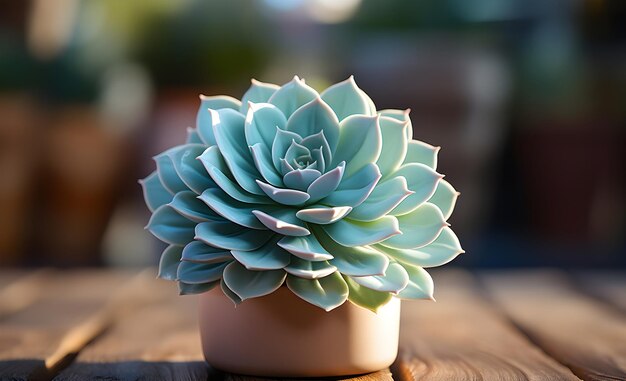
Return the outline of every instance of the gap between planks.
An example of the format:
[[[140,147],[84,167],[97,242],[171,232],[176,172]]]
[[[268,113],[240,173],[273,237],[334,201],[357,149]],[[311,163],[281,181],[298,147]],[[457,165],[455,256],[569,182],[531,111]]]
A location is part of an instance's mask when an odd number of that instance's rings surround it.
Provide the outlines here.
[[[7,287],[3,292],[9,293],[12,298],[19,298],[23,289],[35,289],[37,297],[27,306],[11,310],[11,314],[5,316],[0,327],[0,370],[3,376],[11,379],[50,380],[61,370],[72,362],[75,356],[88,344],[109,327],[117,318],[151,300],[149,296],[137,297],[150,276],[153,279],[154,270],[147,270],[134,275],[125,271],[79,270],[77,271],[50,271],[40,276],[32,276],[23,281],[17,280],[18,284],[25,282],[36,286]]]
[[[481,378],[485,379],[524,380],[577,379],[566,369],[532,345],[501,316],[477,291],[474,280],[467,272],[453,271],[435,272],[438,288],[438,303],[418,302],[404,302],[401,354],[393,369],[396,380],[410,380],[449,379],[460,380]],[[55,353],[45,355],[47,365],[44,369],[52,371],[41,376],[50,378],[61,370],[54,368],[67,366],[76,354],[87,356],[90,350],[106,340],[117,328],[117,324],[90,346],[86,346],[115,320],[122,324],[141,315],[143,307],[153,308],[159,298],[154,295],[153,270],[149,270],[143,281],[139,281],[141,274],[135,277],[134,282],[127,282],[103,308],[68,333]],[[142,372],[153,367],[153,375],[159,375],[160,379],[168,379],[189,373],[189,380],[201,379],[206,372],[206,365],[201,361],[182,363],[157,360],[165,355],[156,350],[148,361],[127,361],[120,365],[125,369],[135,369]],[[391,379],[388,372],[359,377],[363,380]],[[223,374],[217,379],[242,380],[255,380],[250,377]],[[114,362],[99,363],[100,368],[111,369]],[[161,350],[172,350],[169,342]],[[177,356],[178,350],[174,350],[171,355]],[[197,337],[194,326],[192,336]],[[170,309],[172,305],[162,307]],[[521,356],[509,356],[517,353]]]
[[[490,295],[506,315],[539,346],[548,354],[571,369],[577,376],[584,380],[626,380],[626,320],[623,314],[615,308],[579,292],[572,285],[573,280],[560,271],[542,270],[526,271],[484,273],[481,278]]]
[[[117,276],[111,271],[85,271],[49,272],[42,277],[27,277],[23,284],[36,283],[37,287],[14,287],[8,294],[17,299],[24,289],[35,290],[37,297],[28,300],[32,302],[13,309],[8,324],[0,325],[0,339],[14,348],[0,348],[0,374],[13,380],[85,380],[104,377],[119,380],[149,379],[154,380],[252,380],[256,378],[218,372],[208,367],[202,358],[195,321],[196,313],[188,314],[190,298],[182,298],[173,293],[171,285],[154,279],[154,269],[149,269],[135,276]],[[336,378],[336,380],[391,381],[390,371],[386,370],[364,376]],[[118,284],[116,293],[106,292]],[[162,323],[169,318],[174,318],[168,325]],[[180,326],[188,328],[180,332]],[[174,333],[167,335],[169,329]]]
[[[484,298],[479,289],[473,276],[464,270],[447,269],[432,272],[435,280],[437,302],[419,301],[407,301],[403,303],[399,357],[391,368],[396,381],[487,380],[523,381],[528,380],[579,380],[570,370],[548,356],[533,344]]]
[[[171,284],[155,283],[151,286],[153,291],[166,296],[163,301],[134,311],[113,327],[104,335],[81,351],[75,362],[65,369],[56,377],[54,381],[74,381],[101,378],[124,381],[141,379],[160,380],[182,380],[193,381],[204,380],[241,381],[270,380],[270,379],[224,373],[211,368],[204,362],[198,331],[196,298],[192,296],[181,297],[174,293]],[[333,378],[327,380],[377,381],[392,381],[389,369],[364,376]]]
[[[196,318],[195,297],[191,296],[179,297],[173,284],[155,279],[146,285],[147,292],[159,296],[159,301],[134,310],[120,319],[101,337],[82,350],[76,360],[56,377],[55,381],[73,381],[95,379],[135,380],[139,379],[160,380],[202,380],[213,379],[212,371],[204,362],[201,352]]]
[[[40,298],[45,281],[54,273],[52,269],[40,269],[27,274],[21,274],[17,272],[3,272],[0,276],[0,321],[10,315],[18,312],[26,308],[34,303]]]
[[[615,308],[626,315],[626,272],[622,271],[586,271],[584,272],[576,272],[572,275],[570,283],[577,291],[582,293],[589,297],[597,299]]]

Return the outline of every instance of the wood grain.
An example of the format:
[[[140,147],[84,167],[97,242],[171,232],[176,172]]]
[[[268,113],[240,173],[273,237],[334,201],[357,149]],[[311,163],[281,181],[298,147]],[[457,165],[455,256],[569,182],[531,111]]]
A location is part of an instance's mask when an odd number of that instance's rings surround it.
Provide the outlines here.
[[[13,283],[16,280],[21,278],[30,273],[30,272],[23,270],[15,268],[0,268],[0,292],[9,284]]]
[[[582,291],[605,302],[610,304],[626,314],[626,273],[617,271],[603,271],[601,272],[594,272],[576,273],[574,277],[577,286],[577,291]]]
[[[158,296],[154,304],[146,304],[143,308],[135,309],[130,313],[117,319],[111,329],[94,344],[86,348],[80,355],[78,360],[91,362],[100,361],[108,362],[121,360],[168,361],[199,361],[203,360],[198,331],[196,301],[194,296],[178,296],[176,287],[169,282],[155,279],[147,284],[150,293]]]
[[[623,380],[626,373],[626,320],[619,306],[624,290],[618,286],[620,277],[585,277],[575,289],[561,273],[529,272],[488,274],[481,278],[491,298],[486,298],[474,277],[463,271],[446,269],[435,273],[437,303],[404,301],[400,354],[392,369],[366,375],[333,379],[358,381],[465,380],[585,380]],[[212,369],[203,362],[199,340],[194,297],[179,297],[171,283],[154,279],[154,268],[137,275],[133,273],[89,270],[71,271],[48,271],[38,275],[0,275],[0,295],[19,301],[22,295],[35,295],[29,302],[0,316],[0,380],[157,380],[190,380],[268,381],[268,379],[221,373]],[[595,300],[578,292],[593,284],[603,301]]]
[[[155,280],[146,285],[151,293],[161,296],[158,302],[133,311],[116,322],[107,333],[85,348],[77,358],[75,362],[56,377],[54,381],[74,381],[99,378],[122,380],[167,380],[174,379],[199,380],[216,379],[238,381],[253,381],[262,379],[219,372],[212,369],[204,363],[198,331],[196,301],[194,296],[179,297],[171,283]],[[390,371],[386,371],[360,377],[340,378],[344,380],[375,381],[391,381]]]
[[[495,310],[489,304],[478,292],[474,280],[468,273],[457,270],[449,270],[434,273],[437,302],[417,301],[403,301],[400,352],[398,359],[392,367],[394,378],[399,381],[426,380],[570,380],[578,379],[566,368],[544,354],[524,337]]]
[[[73,355],[105,328],[98,317],[98,313],[111,297],[115,290],[132,275],[127,272],[108,272],[82,270],[45,275],[45,281],[40,283],[37,290],[37,298],[36,302],[3,318],[0,325],[0,374],[4,377],[16,380],[31,378],[47,379],[60,367],[71,361]]]
[[[171,381],[184,380],[182,381],[215,380],[220,379],[212,375],[212,370],[208,367],[204,361],[184,362],[178,362],[142,361],[136,360],[134,361],[100,362],[94,363],[78,363],[73,365],[54,378],[54,381],[87,381],[92,380],[131,381],[158,381],[162,380]]]
[[[143,308],[133,310],[127,314],[118,317],[111,328],[101,337],[82,351],[73,364],[58,375],[54,380],[82,380],[100,377],[122,380],[134,380],[141,379],[160,380],[178,379],[179,370],[181,379],[194,380],[206,380],[211,370],[204,362],[200,345],[197,324],[197,313],[195,305],[195,297],[191,296],[180,297],[170,282],[154,279],[145,284],[145,295],[155,295],[154,303],[145,304]],[[137,302],[144,297],[137,295]]]
[[[493,297],[511,319],[536,343],[547,353],[571,369],[576,375],[585,380],[626,380],[626,321],[622,314],[600,302],[576,292],[571,286],[570,280],[561,273],[546,271],[531,272],[500,273],[485,275],[483,279]]]
[[[44,287],[46,280],[52,276],[53,272],[48,269],[43,269],[27,273],[21,272],[0,273],[0,319],[24,309],[37,301]]]

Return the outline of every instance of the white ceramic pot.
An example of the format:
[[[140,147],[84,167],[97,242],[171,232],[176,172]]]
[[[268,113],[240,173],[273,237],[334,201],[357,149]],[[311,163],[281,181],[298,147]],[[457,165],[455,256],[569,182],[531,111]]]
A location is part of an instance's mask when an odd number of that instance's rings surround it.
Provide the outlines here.
[[[397,355],[400,313],[400,299],[393,298],[375,313],[348,302],[328,313],[300,299],[284,286],[268,296],[246,300],[237,307],[217,288],[199,295],[200,330],[204,355],[208,363],[215,368],[226,372],[249,375],[281,377],[314,377],[337,376],[367,373],[383,369],[391,365]]]

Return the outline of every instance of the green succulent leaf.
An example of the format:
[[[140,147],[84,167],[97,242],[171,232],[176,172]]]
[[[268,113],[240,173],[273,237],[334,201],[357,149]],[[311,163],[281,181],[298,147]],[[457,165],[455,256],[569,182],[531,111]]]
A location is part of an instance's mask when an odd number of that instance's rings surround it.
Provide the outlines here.
[[[439,208],[429,203],[425,203],[410,213],[397,217],[399,228],[402,234],[390,237],[381,243],[382,245],[397,249],[412,249],[422,247],[434,241],[439,235],[446,225],[444,217]]]
[[[224,283],[242,300],[263,296],[271,293],[277,290],[283,283],[286,277],[286,272],[282,270],[255,271],[246,269],[242,264],[235,261],[232,262],[224,269],[223,274]]]
[[[360,277],[352,277],[352,280],[360,285],[377,291],[384,292],[398,293],[408,285],[409,281],[409,276],[406,270],[398,263],[390,263],[386,270],[384,275],[379,275]]]
[[[180,281],[178,282],[179,294],[182,295],[193,295],[203,293],[209,291],[214,288],[219,284],[219,281],[208,282],[208,283],[191,284]]]
[[[434,193],[440,180],[443,176],[439,174],[432,169],[423,164],[412,163],[402,165],[394,175],[404,177],[407,181],[407,187],[412,193],[407,197],[396,207],[389,213],[397,216],[409,213],[414,210],[428,200]]]
[[[351,220],[348,218],[342,219],[332,224],[326,225],[322,225],[322,228],[332,240],[344,246],[359,246],[368,245],[383,241],[395,235],[401,234],[398,224],[398,220],[393,216],[384,216],[374,221],[366,222]]]
[[[269,214],[260,210],[255,210],[252,212],[265,227],[277,233],[288,236],[306,236],[310,234],[310,232],[300,220],[296,218],[294,210],[284,209],[286,210],[277,210]]]
[[[186,144],[205,144],[203,140],[201,138],[196,128],[187,127],[187,137],[185,143]]]
[[[272,146],[272,158],[276,169],[282,172],[283,166],[282,162],[284,158],[285,159],[287,152],[293,143],[299,143],[303,140],[299,135],[293,132],[288,131],[280,129],[277,129]],[[288,165],[292,164],[285,160]],[[290,169],[293,170],[293,167]]]
[[[336,168],[320,176],[311,183],[307,189],[307,192],[310,196],[310,201],[315,202],[325,198],[336,190],[343,177],[345,166],[345,162],[341,162]]]
[[[309,157],[310,153],[309,149],[294,140],[293,139],[284,155],[284,159],[289,163],[295,168],[298,167],[301,158]]]
[[[321,129],[320,131],[311,135],[307,136],[302,139],[301,144],[307,148],[311,151],[319,149],[321,154],[321,158],[324,163],[330,163],[332,159],[332,151],[328,140],[325,135],[325,129]]]
[[[293,293],[304,300],[325,310],[330,311],[342,305],[348,299],[349,290],[346,283],[338,272],[335,272],[330,275],[319,279],[305,279],[294,276],[290,274],[287,278],[287,285]]]
[[[217,188],[210,188],[203,192],[198,198],[207,205],[216,213],[228,220],[240,225],[253,229],[266,230],[265,226],[257,219],[253,213],[254,210],[265,207],[262,205],[248,204],[237,201],[231,198],[224,192]]]
[[[382,173],[383,178],[394,173],[404,161],[407,151],[407,131],[410,125],[406,122],[402,122],[390,117],[380,117],[379,121],[382,137],[382,146],[380,155],[376,163]]]
[[[321,176],[321,172],[315,169],[292,169],[284,175],[283,180],[286,186],[290,189],[298,190],[302,191],[306,191],[311,184],[313,182]]]
[[[319,202],[327,205],[334,206],[345,206],[356,207],[365,201],[371,193],[381,177],[380,171],[376,165],[370,163],[364,167],[354,175],[347,179],[344,177],[336,190]]]
[[[274,166],[269,149],[262,143],[258,143],[249,147],[254,161],[255,166],[265,181],[274,186],[278,187],[282,187],[284,186],[282,178]]]
[[[257,179],[257,184],[263,191],[266,195],[277,203],[284,205],[293,206],[298,205],[302,205],[309,200],[310,196],[308,193],[293,189],[288,189],[278,188],[263,182]]]
[[[200,95],[201,104],[200,104],[196,120],[196,130],[201,140],[207,145],[211,146],[216,144],[216,143],[212,127],[213,123],[212,116],[209,109],[217,110],[220,109],[229,109],[238,110],[241,105],[241,102],[229,96],[210,96]]]
[[[240,297],[229,288],[224,281],[223,277],[220,282],[220,287],[222,291],[233,303],[236,306],[242,303],[243,301]]]
[[[321,148],[314,148],[310,150],[311,154],[311,158],[313,159],[315,167],[320,173],[324,173],[326,170],[326,163],[330,161],[326,159],[325,160],[324,151],[324,147],[319,147]],[[332,159],[332,156],[328,156],[331,157]]]
[[[201,263],[219,263],[233,260],[233,257],[229,251],[211,246],[199,241],[192,241],[183,248],[180,260]]]
[[[259,188],[254,180],[259,178],[259,174],[253,164],[252,157],[245,139],[245,134],[244,117],[236,111],[228,109],[223,109],[219,110],[210,110],[213,121],[213,132],[221,153],[231,173],[242,188],[251,193],[256,194],[263,194]]]
[[[273,105],[268,103],[251,103],[246,115],[245,124],[245,135],[247,144],[250,146],[257,144],[264,144],[268,149],[271,148],[278,128],[284,131],[287,121],[283,113]]]
[[[333,259],[333,257],[320,243],[315,236],[311,235],[300,237],[283,237],[277,244],[295,256],[308,261],[323,261]]]
[[[164,188],[169,191],[172,195],[180,191],[188,190],[188,188],[184,182],[180,178],[175,169],[174,164],[168,153],[172,150],[176,150],[181,146],[175,147],[154,157],[157,169],[156,171],[160,181]]]
[[[407,139],[410,143],[413,137],[413,132],[412,123],[410,117],[409,118],[410,109],[401,110],[393,109],[387,109],[377,112],[382,117],[389,117],[400,121],[408,124],[408,129],[405,131],[407,135]]]
[[[249,270],[261,271],[264,270],[274,270],[281,269],[290,264],[291,254],[276,244],[280,238],[274,238],[256,250],[248,251],[241,251],[233,250],[232,254],[238,262],[245,266]]]
[[[316,205],[309,208],[300,210],[296,214],[297,217],[302,220],[311,223],[322,225],[331,224],[343,218],[351,212],[352,208],[350,207],[328,207],[321,205]]]
[[[328,262],[337,268],[339,272],[346,275],[357,276],[384,275],[389,263],[389,258],[378,251],[366,246],[344,246],[338,243],[330,237],[319,228],[315,228],[315,235],[320,243],[327,252],[331,253],[335,257]]]
[[[434,292],[434,284],[432,278],[424,268],[403,264],[403,266],[409,276],[409,282],[405,288],[396,295],[399,297],[405,299],[429,299],[434,300],[433,294]]]
[[[299,108],[319,96],[316,91],[304,83],[305,82],[296,76],[295,76],[292,81],[280,87],[270,98],[268,102],[274,105],[282,111],[284,115],[288,118]]]
[[[177,279],[188,284],[199,284],[219,281],[225,268],[230,262],[210,263],[202,263],[183,261],[178,265]]]
[[[245,92],[241,100],[240,112],[245,115],[248,112],[249,102],[258,103],[262,103],[267,102],[270,98],[280,87],[274,84],[269,83],[265,83],[254,79],[252,79],[250,88]]]
[[[173,163],[177,175],[188,188],[199,194],[208,188],[215,188],[216,185],[209,176],[206,176],[206,171],[201,162],[197,158],[205,151],[205,146],[200,144],[189,144],[167,151],[168,155]]]
[[[435,170],[437,166],[437,156],[440,149],[439,147],[436,147],[426,143],[419,141],[412,140],[408,142],[407,148],[407,152],[403,163],[418,163],[423,164]]]
[[[150,211],[153,212],[159,207],[170,202],[173,196],[161,183],[157,174],[156,170],[144,179],[140,180],[139,182],[142,187],[145,201]]]
[[[272,238],[274,234],[265,230],[246,229],[241,226],[228,221],[221,222],[208,222],[200,223],[195,226],[195,238],[211,246],[228,250],[234,250],[247,251],[256,250]]]
[[[455,205],[458,197],[461,194],[455,190],[450,183],[442,179],[440,180],[434,193],[428,201],[428,202],[433,204],[437,206],[441,210],[444,217],[447,220],[451,215]]]
[[[304,138],[315,135],[322,132],[327,142],[331,152],[334,152],[339,138],[340,128],[337,117],[331,108],[320,98],[317,97],[295,111],[289,118],[286,126],[286,130],[293,132]]]
[[[239,100],[230,96],[222,95],[212,96],[200,95],[201,105],[201,109],[215,109],[213,110],[222,109],[226,109],[239,110],[242,104],[243,103]]]
[[[317,279],[325,277],[335,272],[338,269],[327,261],[311,261],[302,259],[296,256],[292,256],[289,265],[283,269],[288,273],[301,278],[310,279]]]
[[[355,282],[348,276],[343,276],[349,289],[349,295],[348,300],[353,303],[359,306],[367,309],[377,314],[378,309],[389,302],[393,296],[388,292],[379,292],[363,286]]]
[[[205,204],[199,200],[197,194],[191,191],[183,191],[178,193],[177,193],[169,204],[176,212],[188,219],[195,222],[219,221],[224,219],[214,212]]]
[[[283,175],[283,181],[285,181],[284,177],[286,176],[295,170],[296,169],[283,158],[281,158],[278,160],[280,168],[279,170]]]
[[[377,185],[365,201],[355,208],[354,208],[348,218],[360,221],[374,221],[385,216],[397,206],[405,199],[413,193],[408,189],[406,179],[402,176],[398,176]]]
[[[341,121],[339,140],[336,150],[333,150],[333,155],[331,167],[335,167],[342,161],[346,162],[345,176],[350,177],[369,164],[375,163],[380,155],[382,144],[382,138],[378,116],[353,115]]]
[[[437,238],[432,243],[417,249],[395,249],[381,245],[373,245],[376,249],[397,260],[405,264],[414,265],[426,268],[440,266],[449,262],[464,252],[457,237],[449,227],[445,227]]]
[[[175,245],[169,245],[163,252],[160,259],[159,264],[158,277],[162,279],[169,280],[177,280],[177,273],[182,254],[182,247]]]
[[[372,112],[373,101],[366,95],[366,93],[357,86],[352,75],[346,80],[331,86],[321,93],[321,97],[331,108],[336,114],[338,119],[342,120],[351,115],[358,114],[371,115],[375,115],[375,107]]]
[[[162,241],[170,244],[183,246],[194,239],[194,228],[196,223],[182,216],[178,213],[169,205],[163,205],[155,210],[148,223],[147,228],[152,234]]]
[[[263,195],[261,196],[247,192],[234,180],[217,146],[211,146],[204,151],[198,158],[201,162],[217,186],[235,200],[246,203],[263,204],[271,204],[273,202]]]

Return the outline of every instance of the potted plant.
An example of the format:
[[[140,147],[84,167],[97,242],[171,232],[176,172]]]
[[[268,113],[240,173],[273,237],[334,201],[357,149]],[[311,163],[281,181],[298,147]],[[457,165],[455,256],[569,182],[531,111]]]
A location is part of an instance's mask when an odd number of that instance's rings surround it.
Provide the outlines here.
[[[169,244],[161,256],[159,277],[177,281],[182,294],[200,294],[200,328],[205,358],[212,366],[229,372],[265,376],[335,376],[375,371],[389,366],[397,355],[400,299],[433,299],[433,281],[424,268],[445,264],[462,252],[459,242],[447,223],[459,193],[436,171],[438,148],[413,139],[408,110],[377,110],[371,99],[358,87],[352,77],[319,93],[297,77],[281,87],[253,80],[241,101],[227,96],[202,97],[196,127],[189,130],[187,142],[155,156],[157,170],[142,181],[146,203],[153,213],[147,228],[159,239]]]

